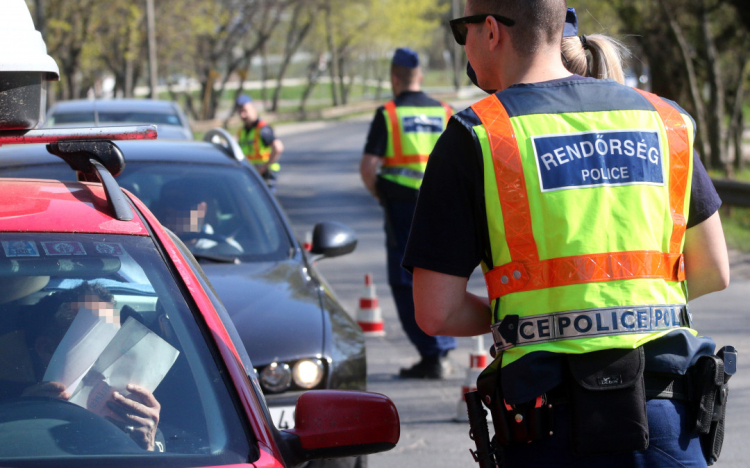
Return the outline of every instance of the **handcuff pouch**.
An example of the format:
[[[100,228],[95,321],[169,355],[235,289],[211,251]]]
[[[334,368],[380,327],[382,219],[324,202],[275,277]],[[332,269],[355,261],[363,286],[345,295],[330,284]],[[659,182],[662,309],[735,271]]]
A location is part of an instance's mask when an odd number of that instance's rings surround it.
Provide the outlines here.
[[[635,349],[612,349],[568,356],[569,372],[568,392],[571,406],[572,422],[572,440],[574,453],[582,455],[609,454],[647,449],[649,442],[649,435],[646,408],[646,396],[643,376],[645,360],[643,348]]]
[[[551,405],[547,404],[546,399],[543,395],[524,403],[512,405],[506,404],[502,392],[500,362],[501,356],[480,375],[477,381],[477,390],[483,402],[490,410],[495,431],[496,440],[502,445],[506,446],[512,444],[525,443],[540,440],[552,434],[553,422],[553,410]]]

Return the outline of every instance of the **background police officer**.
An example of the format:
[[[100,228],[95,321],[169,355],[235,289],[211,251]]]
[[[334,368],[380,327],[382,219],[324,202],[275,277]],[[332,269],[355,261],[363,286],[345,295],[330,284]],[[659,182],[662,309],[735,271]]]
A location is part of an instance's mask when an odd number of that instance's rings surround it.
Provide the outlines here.
[[[384,209],[388,268],[388,278],[403,329],[422,357],[413,367],[401,369],[400,374],[401,378],[443,378],[447,365],[445,355],[456,346],[455,338],[444,336],[431,336],[423,332],[415,322],[411,274],[400,267],[419,190],[428,157],[452,112],[449,106],[433,99],[421,91],[422,74],[417,53],[407,48],[400,48],[394,52],[391,69],[391,81],[394,99],[378,109],[372,122],[360,166],[360,172],[365,186],[380,202]]]
[[[554,395],[562,383],[574,355],[584,356],[583,365],[593,352],[615,348],[644,350],[647,392],[653,375],[669,375],[678,383],[699,356],[713,354],[715,345],[710,338],[697,338],[687,328],[687,313],[661,333],[646,329],[639,323],[621,322],[639,331],[614,335],[610,322],[584,327],[592,317],[618,317],[633,307],[671,304],[683,310],[686,301],[726,287],[730,278],[727,253],[717,209],[721,204],[700,161],[692,153],[693,123],[677,105],[609,81],[571,75],[562,64],[560,50],[566,7],[565,0],[468,0],[464,18],[452,21],[454,36],[465,48],[481,88],[501,91],[453,117],[429,159],[403,265],[413,269],[417,323],[428,333],[468,336],[486,333],[490,324],[496,322],[511,343],[493,364],[500,369],[500,388],[506,404],[515,410],[542,395]],[[673,399],[650,398],[646,404],[650,442],[648,449],[615,455],[580,456],[573,453],[572,422],[586,415],[571,413],[569,404],[556,405],[554,430],[548,438],[504,447],[505,466],[705,466],[697,435],[689,431],[687,403]],[[577,339],[514,346],[512,341],[522,341],[512,321],[559,312],[578,314],[581,334]],[[612,145],[597,144],[600,136],[617,137],[620,144],[637,144],[656,137],[660,169],[652,172],[648,158],[629,157]],[[584,169],[596,168],[593,162],[625,167],[629,174],[639,174],[629,182],[584,180]],[[467,293],[467,279],[480,261],[485,266],[490,299]],[[588,141],[602,150],[594,157],[578,158],[566,148]],[[537,159],[547,144],[557,162],[548,169]],[[549,322],[538,321],[535,336],[549,336]],[[618,376],[599,379],[600,386],[618,382]],[[645,252],[658,261],[645,263],[638,252]],[[589,434],[590,443],[611,434]],[[609,334],[593,334],[610,324]]]
[[[263,120],[261,120],[250,96],[243,94],[238,97],[236,103],[243,125],[238,135],[238,142],[245,155],[266,182],[271,191],[275,193],[275,187],[280,166],[278,161],[284,149],[282,142],[275,137],[272,127]]]

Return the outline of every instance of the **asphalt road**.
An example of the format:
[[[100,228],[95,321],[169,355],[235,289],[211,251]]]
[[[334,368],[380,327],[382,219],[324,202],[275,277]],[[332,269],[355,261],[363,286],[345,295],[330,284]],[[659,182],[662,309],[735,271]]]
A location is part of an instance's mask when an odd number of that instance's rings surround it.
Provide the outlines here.
[[[467,450],[472,446],[468,436],[468,423],[454,422],[462,385],[465,380],[469,353],[475,346],[472,338],[459,338],[457,350],[450,355],[454,369],[450,378],[443,381],[404,381],[396,377],[400,367],[410,366],[419,357],[401,330],[387,283],[382,210],[361,185],[358,172],[358,165],[369,123],[367,116],[339,122],[316,122],[276,127],[286,149],[282,159],[282,170],[278,186],[278,198],[285,209],[300,240],[319,221],[337,221],[347,224],[357,232],[359,243],[355,252],[345,257],[320,261],[318,266],[349,311],[354,314],[362,291],[364,273],[373,273],[385,322],[386,337],[368,338],[368,390],[388,395],[396,403],[401,419],[401,439],[396,448],[387,453],[370,456],[370,468],[476,466]],[[745,467],[750,465],[750,457],[744,441],[750,429],[750,360],[750,259],[733,253],[733,278],[729,290],[696,300],[691,306],[697,329],[703,334],[712,336],[719,345],[732,344],[740,351],[738,374],[732,379],[727,434],[724,451],[717,467]],[[482,277],[476,271],[469,284],[471,292],[481,293],[485,291]]]

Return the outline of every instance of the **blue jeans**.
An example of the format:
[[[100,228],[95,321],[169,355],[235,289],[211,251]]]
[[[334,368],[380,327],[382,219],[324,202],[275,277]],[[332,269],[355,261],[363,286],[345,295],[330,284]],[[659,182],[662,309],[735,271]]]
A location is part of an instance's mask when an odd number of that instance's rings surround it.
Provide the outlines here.
[[[646,450],[630,453],[584,457],[574,455],[571,450],[570,417],[568,405],[559,405],[555,410],[554,435],[546,439],[531,443],[511,446],[504,449],[504,468],[525,468],[529,467],[552,468],[574,467],[581,468],[703,468],[707,466],[702,454],[698,435],[690,432],[688,428],[688,410],[683,402],[672,400],[654,399],[647,402],[649,430],[649,446]]]
[[[456,338],[443,336],[431,336],[422,331],[416,322],[413,298],[413,282],[411,273],[401,267],[416,204],[406,201],[384,199],[382,202],[385,214],[385,224],[387,255],[388,278],[392,293],[403,329],[409,339],[422,357],[442,356],[456,347]]]

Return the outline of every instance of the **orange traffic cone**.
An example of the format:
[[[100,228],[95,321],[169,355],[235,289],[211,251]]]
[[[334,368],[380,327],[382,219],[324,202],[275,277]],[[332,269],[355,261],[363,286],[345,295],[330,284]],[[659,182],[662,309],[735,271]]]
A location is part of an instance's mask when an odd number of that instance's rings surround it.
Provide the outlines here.
[[[378,299],[376,293],[376,289],[372,278],[372,274],[365,274],[365,285],[363,293],[360,299],[359,308],[357,314],[357,322],[362,329],[365,336],[384,336],[385,334],[381,310],[378,304]]]
[[[305,239],[303,245],[303,249],[309,253],[312,249],[312,232],[309,231],[305,233]]]
[[[487,365],[488,357],[484,347],[483,336],[472,337],[476,342],[475,350],[469,354],[469,367],[467,371],[466,379],[461,390],[461,396],[458,402],[457,414],[453,421],[462,422],[468,422],[468,416],[467,407],[464,394],[470,391],[474,391],[477,389],[476,384],[477,379]],[[492,418],[488,411],[488,419]]]

